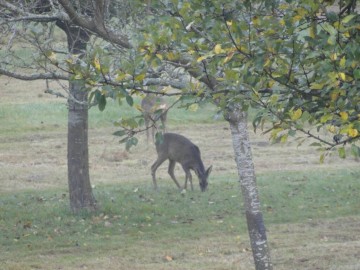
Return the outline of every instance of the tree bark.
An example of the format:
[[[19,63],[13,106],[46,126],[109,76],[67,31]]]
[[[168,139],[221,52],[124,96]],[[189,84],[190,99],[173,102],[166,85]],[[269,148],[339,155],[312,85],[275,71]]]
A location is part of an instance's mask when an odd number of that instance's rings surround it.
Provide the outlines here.
[[[68,110],[68,180],[70,199],[70,207],[73,212],[77,213],[84,209],[91,211],[96,210],[96,201],[92,191],[89,173],[88,135],[88,95],[83,81],[79,80],[69,80],[69,87]],[[64,30],[67,36],[69,52],[72,54],[81,55],[78,57],[83,57],[86,51],[86,46],[90,36],[86,31],[80,28],[69,25],[58,21],[58,26]]]
[[[70,96],[72,97],[68,102],[68,180],[70,199],[70,205],[71,209],[74,213],[78,213],[81,209],[86,209],[91,211],[96,209],[96,201],[92,192],[92,188],[90,183],[89,168],[88,141],[88,117],[87,94],[84,90],[82,83],[70,82]]]
[[[241,189],[245,204],[246,217],[251,246],[253,254],[256,270],[269,270],[273,269],[271,261],[269,248],[267,242],[266,232],[260,207],[260,201],[256,183],[256,179],[247,125],[247,112],[243,111],[240,105],[236,105],[235,107],[225,113],[225,119],[229,122],[232,136],[233,145]]]

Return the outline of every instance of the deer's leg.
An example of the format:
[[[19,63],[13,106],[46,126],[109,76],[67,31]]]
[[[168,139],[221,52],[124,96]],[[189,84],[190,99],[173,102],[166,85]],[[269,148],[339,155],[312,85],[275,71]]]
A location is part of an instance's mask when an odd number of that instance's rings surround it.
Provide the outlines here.
[[[151,170],[152,178],[155,190],[158,190],[156,179],[156,171],[159,166],[166,160],[166,158],[158,157],[158,158],[151,167]]]
[[[174,170],[176,162],[172,160],[169,160],[169,163],[168,172],[171,177],[179,189],[181,189],[180,185],[176,179],[174,174]]]
[[[190,183],[192,192],[194,190],[192,180],[192,175],[189,170],[189,176],[188,176]]]
[[[150,123],[148,116],[146,115],[145,114],[144,119],[146,130],[147,144],[149,143],[149,121]]]
[[[191,190],[193,190],[192,177],[190,170],[190,169],[183,166],[183,168],[185,172],[185,180],[184,189],[188,188],[187,187],[187,181],[189,180],[191,188]]]
[[[162,114],[160,119],[161,119],[163,130],[163,132],[166,132],[166,125],[167,115],[167,111],[164,111]]]
[[[192,192],[194,190],[193,187],[192,179],[192,175],[189,169],[187,170],[186,171],[186,176],[185,187],[187,183],[187,180],[189,180]]]
[[[156,127],[154,126],[152,126],[151,129],[152,142],[156,141],[155,140],[155,131]],[[153,123],[154,125],[156,124],[154,123]]]

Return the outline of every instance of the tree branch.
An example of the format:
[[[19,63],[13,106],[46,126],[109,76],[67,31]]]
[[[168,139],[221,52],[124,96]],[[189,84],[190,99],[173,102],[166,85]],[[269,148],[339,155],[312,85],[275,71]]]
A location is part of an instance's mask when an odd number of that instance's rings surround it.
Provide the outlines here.
[[[83,16],[78,14],[78,13],[70,2],[69,0],[59,0],[59,2],[67,13],[69,17],[71,22],[101,37],[110,42],[118,45],[123,48],[130,49],[132,47],[127,36],[119,34],[112,30],[105,27],[104,24],[97,24],[95,19],[89,20]]]
[[[3,75],[17,79],[28,81],[39,80],[49,79],[58,80],[69,80],[69,77],[65,75],[52,72],[37,74],[39,73],[32,74],[28,74],[26,75],[14,72],[9,71],[0,67],[0,74]]]

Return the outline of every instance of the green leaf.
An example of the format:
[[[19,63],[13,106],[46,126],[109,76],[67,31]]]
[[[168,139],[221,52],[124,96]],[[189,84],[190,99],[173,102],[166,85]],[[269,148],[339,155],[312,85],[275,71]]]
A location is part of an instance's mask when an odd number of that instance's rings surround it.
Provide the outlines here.
[[[94,92],[91,92],[88,99],[89,103],[91,103],[91,102],[95,96],[96,92],[97,91],[92,91]]]
[[[126,100],[128,104],[128,105],[132,107],[134,103],[133,98],[129,95],[126,96]]]
[[[331,36],[335,36],[337,34],[337,30],[331,25],[328,23],[324,23],[322,26],[324,30],[330,34]]]
[[[320,163],[323,164],[325,159],[325,153],[322,153],[320,156]]]
[[[296,134],[296,130],[291,129],[288,131],[288,135],[291,136],[295,136]]]
[[[121,137],[127,134],[127,131],[125,130],[120,130],[115,132],[112,134],[115,136],[117,136]]]
[[[357,70],[354,70],[353,74],[354,74],[355,79],[360,79],[360,69],[355,69]]]
[[[311,143],[310,146],[314,146],[321,147],[322,146],[321,143],[315,142],[313,143]]]
[[[342,19],[342,23],[346,24],[347,23],[355,17],[357,16],[355,14],[351,14]]]
[[[136,146],[138,142],[138,139],[134,137],[129,138],[126,142],[126,150],[129,151],[132,146]]]
[[[286,142],[288,138],[288,134],[285,134],[281,136],[280,141],[281,143],[285,143]]]
[[[103,111],[105,109],[106,105],[106,96],[104,95],[100,95],[99,99],[98,100],[98,107],[100,111]]]

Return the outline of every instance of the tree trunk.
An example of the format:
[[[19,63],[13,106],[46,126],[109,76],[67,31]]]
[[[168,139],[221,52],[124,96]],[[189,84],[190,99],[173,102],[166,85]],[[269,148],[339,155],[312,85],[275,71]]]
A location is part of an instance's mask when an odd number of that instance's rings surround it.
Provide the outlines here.
[[[239,106],[225,113],[225,119],[229,122],[231,131],[235,156],[242,193],[245,203],[246,217],[248,229],[256,270],[269,270],[273,269],[271,261],[270,254],[267,242],[266,232],[260,207],[260,201],[256,183],[256,179],[253,161],[252,158],[251,148],[247,126],[247,113]]]
[[[91,211],[96,209],[96,201],[92,192],[92,188],[90,183],[89,170],[88,141],[88,117],[87,94],[84,90],[84,87],[82,83],[70,82],[70,98],[68,102],[68,180],[70,199],[70,205],[73,212],[76,213],[83,209],[87,209]]]
[[[88,96],[83,80],[69,80],[69,87],[68,112],[68,180],[70,199],[70,207],[75,214],[84,209],[91,211],[96,210],[96,201],[92,192],[92,188],[90,183],[89,168],[88,141]],[[90,36],[87,32],[80,28],[71,26],[58,21],[57,25],[64,30],[67,36],[69,52],[83,57],[86,51],[86,46]]]

